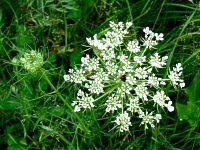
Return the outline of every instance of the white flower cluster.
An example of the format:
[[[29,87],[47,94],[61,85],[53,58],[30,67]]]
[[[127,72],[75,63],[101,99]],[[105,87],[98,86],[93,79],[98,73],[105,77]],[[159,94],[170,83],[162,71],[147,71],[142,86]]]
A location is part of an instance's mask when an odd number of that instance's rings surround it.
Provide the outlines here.
[[[19,60],[20,63],[27,71],[34,72],[41,67],[42,67],[43,63],[44,63],[43,60],[43,55],[40,53],[36,51],[32,50],[29,52],[24,53],[23,58],[22,56]]]
[[[171,112],[174,110],[171,99],[164,93],[164,88],[167,83],[171,83],[174,87],[184,87],[184,81],[180,78],[182,74],[182,68],[180,63],[177,64],[169,74],[168,78],[162,78],[158,73],[159,69],[165,68],[168,56],[161,57],[158,53],[151,54],[150,50],[155,48],[159,41],[163,41],[163,34],[154,33],[147,27],[143,30],[145,35],[141,40],[142,44],[136,39],[129,41],[130,37],[128,37],[129,29],[133,23],[129,22],[125,23],[120,22],[118,23],[110,22],[110,26],[111,30],[105,33],[104,37],[98,39],[96,34],[93,38],[87,38],[87,41],[92,49],[94,50],[97,57],[92,58],[88,55],[80,59],[82,63],[79,67],[69,70],[69,74],[65,75],[64,76],[65,81],[80,84],[81,89],[78,92],[76,100],[73,101],[74,111],[81,111],[81,109],[90,109],[98,105],[98,100],[102,100],[100,104],[104,106],[106,113],[110,113],[117,114],[115,120],[116,126],[118,126],[121,132],[129,131],[129,126],[131,126],[131,116],[135,116],[141,119],[141,125],[143,124],[147,130],[150,127],[155,128],[155,123],[159,123],[162,117],[159,111],[158,106]],[[96,107],[99,109],[103,107]]]

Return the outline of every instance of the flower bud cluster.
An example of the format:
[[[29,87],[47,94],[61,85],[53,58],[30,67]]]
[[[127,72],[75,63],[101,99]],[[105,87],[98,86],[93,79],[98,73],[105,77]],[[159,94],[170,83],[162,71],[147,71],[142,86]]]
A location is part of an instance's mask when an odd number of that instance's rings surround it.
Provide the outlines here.
[[[41,68],[44,62],[43,63],[43,58],[42,54],[36,51],[32,50],[29,52],[24,53],[23,58],[22,56],[19,60],[20,63],[27,71],[34,72],[40,68]]]
[[[79,111],[87,109],[97,108],[98,109],[105,108],[105,113],[113,113],[116,117],[113,122],[114,122],[121,132],[128,131],[130,126],[132,125],[131,120],[133,116],[141,119],[140,125],[144,125],[146,130],[150,127],[154,128],[156,123],[159,123],[162,118],[160,109],[157,108],[167,109],[171,113],[174,109],[174,108],[170,99],[164,91],[165,86],[170,83],[175,87],[184,87],[184,82],[181,78],[182,72],[182,68],[180,63],[177,64],[169,74],[168,78],[162,78],[161,73],[158,71],[164,69],[169,56],[160,56],[158,52],[153,53],[152,51],[159,42],[163,40],[163,34],[154,33],[147,26],[143,31],[145,35],[140,42],[136,39],[130,40],[129,33],[129,29],[133,23],[129,22],[125,23],[120,22],[118,23],[110,22],[110,30],[101,38],[97,38],[96,34],[91,38],[87,38],[87,42],[94,51],[97,57],[90,58],[89,54],[81,58],[81,66],[69,70],[69,74],[64,75],[65,81],[75,83],[81,87],[77,94],[77,98],[73,101],[72,106],[74,106],[74,111]],[[99,103],[102,107],[99,107]]]

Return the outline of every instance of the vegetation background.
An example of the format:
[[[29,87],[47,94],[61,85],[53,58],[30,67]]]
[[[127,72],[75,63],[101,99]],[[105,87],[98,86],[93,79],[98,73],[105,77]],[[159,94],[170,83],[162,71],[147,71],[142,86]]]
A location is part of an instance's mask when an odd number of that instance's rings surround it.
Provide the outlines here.
[[[0,149],[16,150],[31,149],[103,149],[155,150],[157,149],[176,150],[197,150],[200,146],[200,128],[199,124],[200,116],[200,58],[199,54],[200,50],[200,2],[197,0],[1,0],[0,3]],[[83,113],[78,113],[79,121],[68,105],[74,97],[78,87],[69,83],[64,83],[63,75],[72,67],[80,63],[81,56],[87,53],[94,54],[91,50],[85,50],[86,38],[105,31],[108,26],[109,21],[132,21],[135,27],[135,31],[140,35],[143,28],[147,26],[155,32],[164,33],[164,41],[158,46],[157,50],[161,53],[167,53],[172,63],[181,62],[184,68],[183,72],[186,85],[185,89],[175,91],[170,89],[170,97],[176,107],[176,111],[170,114],[165,113],[160,125],[154,129],[147,130],[146,135],[143,128],[137,126],[137,121],[130,129],[131,136],[129,133],[119,134],[119,132],[112,129],[111,119],[107,116],[106,118],[101,118],[103,112],[87,111]],[[18,66],[13,65],[13,58],[17,57],[30,50],[36,50],[40,52],[44,55],[45,64],[43,66],[45,75],[38,72],[34,73],[29,73]],[[84,124],[86,129],[82,128],[80,121]]]

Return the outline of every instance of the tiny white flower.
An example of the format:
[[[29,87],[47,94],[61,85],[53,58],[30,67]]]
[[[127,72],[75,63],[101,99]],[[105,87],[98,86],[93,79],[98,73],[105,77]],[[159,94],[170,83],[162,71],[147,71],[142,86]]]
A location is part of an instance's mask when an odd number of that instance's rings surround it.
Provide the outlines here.
[[[153,70],[151,68],[149,69],[145,67],[141,68],[143,67],[140,67],[136,69],[135,72],[135,77],[137,77],[139,79],[145,79],[149,76],[147,75]]]
[[[183,82],[181,82],[180,85],[181,88],[185,87],[185,83]]]
[[[148,90],[148,89],[145,84],[146,83],[141,83],[143,84],[136,85],[138,86],[134,89],[137,96],[145,101],[148,101],[147,97],[149,93]]]
[[[131,74],[127,74],[126,77],[126,82],[132,85],[134,85],[138,82],[136,82],[136,78]]]
[[[132,126],[130,121],[130,117],[129,117],[127,112],[125,112],[127,111],[123,112],[120,114],[118,115],[120,116],[117,116],[115,121],[114,121],[119,127],[120,125],[120,132],[129,131],[129,126]]]
[[[134,61],[139,64],[142,65],[146,60],[146,56],[134,56]]]
[[[153,112],[149,113],[146,111],[145,113],[141,111],[140,110],[139,117],[140,118],[142,118],[142,120],[141,124],[144,124],[145,126],[145,130],[149,128],[148,125],[149,124],[153,129],[155,127],[154,123],[154,119]]]
[[[178,84],[182,89],[185,85],[185,84],[183,80],[181,79],[180,78],[181,74],[182,76],[182,71],[183,69],[181,65],[181,63],[179,63],[175,65],[177,66],[175,67],[173,67],[173,71],[170,71],[168,76],[171,81],[172,84],[175,88]]]
[[[164,40],[163,35],[164,37],[163,33],[158,34],[158,33],[153,34],[155,35],[157,41],[159,41],[160,39],[160,41]]]
[[[172,107],[171,104],[172,106],[172,101],[170,101],[170,98],[164,94],[164,91],[157,91],[155,95],[153,97],[154,102],[161,106],[162,108],[165,107],[167,108],[169,112],[172,112],[174,109],[173,105]]]
[[[150,63],[152,67],[161,68],[165,65],[166,65],[166,61],[168,58],[168,56],[167,56],[160,58],[159,54],[157,53],[154,54],[154,55],[150,57],[150,59],[149,63]]]
[[[168,101],[167,105],[166,103],[165,106],[165,108],[166,106],[169,112],[170,112],[174,111],[174,107],[172,105],[172,101]]]
[[[139,42],[136,40],[132,41],[130,41],[127,46],[127,50],[131,52],[136,53],[140,51],[140,49]]]
[[[89,94],[85,94],[82,90],[79,90],[77,94],[77,100],[73,101],[72,106],[74,106],[74,111],[77,112],[81,110],[81,108],[85,109],[89,108],[90,109],[94,107],[94,101],[93,97],[88,95]]]
[[[154,73],[150,76],[148,76],[148,84],[155,87],[159,87],[160,84],[158,76],[157,78]]]
[[[89,81],[89,83],[87,83],[83,86],[86,88],[92,93],[97,94],[103,93],[104,92],[103,87],[104,89],[104,86],[101,82],[100,80],[92,80],[94,81]]]
[[[132,22],[126,22],[126,29],[130,28],[132,26]]]
[[[133,113],[136,112],[140,112],[138,111],[142,108],[140,108],[139,97],[135,97],[133,98],[129,98],[129,103],[126,104],[127,107],[128,105],[128,109],[127,110]]]
[[[155,119],[158,124],[162,118],[161,114],[155,114],[157,115],[153,118]]]
[[[69,71],[70,75],[64,75],[65,82],[66,81],[67,81],[81,84],[83,82],[87,80],[84,74],[84,71],[82,69],[78,69],[76,68],[74,69],[70,69]]]
[[[147,34],[145,35],[150,35],[154,33],[148,28],[150,27],[147,27],[143,29],[143,32]]]
[[[108,97],[108,99],[105,104],[106,108],[106,112],[111,112],[112,110],[112,112],[116,110],[118,110],[118,108],[122,108],[122,104],[120,100],[119,96],[117,96],[113,94],[112,95]]]

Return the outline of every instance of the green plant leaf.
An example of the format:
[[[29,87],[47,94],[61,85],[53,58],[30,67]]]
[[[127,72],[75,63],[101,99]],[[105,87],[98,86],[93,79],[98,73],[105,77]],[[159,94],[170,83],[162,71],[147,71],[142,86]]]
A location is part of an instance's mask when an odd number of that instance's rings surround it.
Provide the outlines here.
[[[17,99],[13,97],[10,97],[4,100],[0,101],[0,109],[2,109],[8,111],[9,111],[20,108],[21,106],[22,108],[21,104],[18,99]]]
[[[178,103],[176,103],[176,107],[178,114],[179,118],[187,120],[192,128],[196,128],[196,127],[198,124],[199,119],[200,115],[200,108],[196,105],[192,103],[189,103],[186,105]]]
[[[200,79],[200,73],[197,73],[195,77],[189,87],[185,90],[187,95],[188,95],[188,101],[186,105],[178,103],[176,103],[176,107],[178,114],[179,118],[187,120],[192,128],[195,128],[198,124],[200,117]]]
[[[196,104],[198,104],[196,105],[200,107],[200,73],[197,73],[195,77],[190,85],[186,90],[186,94],[187,94],[189,98],[189,102],[191,102]]]

